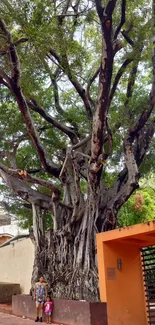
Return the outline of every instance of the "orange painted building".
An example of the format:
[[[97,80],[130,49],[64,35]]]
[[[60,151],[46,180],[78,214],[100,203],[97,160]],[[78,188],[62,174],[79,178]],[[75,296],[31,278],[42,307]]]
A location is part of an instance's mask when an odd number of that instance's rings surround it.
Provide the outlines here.
[[[144,247],[155,245],[155,222],[150,222],[148,223],[140,224],[111,231],[103,233],[97,234],[97,249],[98,261],[99,281],[100,297],[101,301],[107,303],[108,325],[148,325],[148,315],[146,309],[146,303],[144,291],[143,271],[142,270],[141,253],[140,249]],[[153,324],[155,324],[155,317]]]

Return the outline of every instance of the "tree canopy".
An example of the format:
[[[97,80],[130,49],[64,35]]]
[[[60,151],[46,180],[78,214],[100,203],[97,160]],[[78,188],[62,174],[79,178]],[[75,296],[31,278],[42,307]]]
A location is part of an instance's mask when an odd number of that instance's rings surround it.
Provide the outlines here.
[[[98,298],[95,237],[97,232],[111,230],[118,225],[118,211],[138,187],[140,175],[144,176],[149,171],[154,169],[154,142],[155,118],[154,113],[155,91],[154,72],[155,67],[154,44],[152,40],[154,36],[154,4],[145,0],[136,1],[120,0],[66,0],[62,1],[16,0],[1,0],[0,5],[0,119],[0,174],[2,178],[1,189],[3,196],[2,203],[6,208],[25,216],[31,226],[29,215],[33,214],[33,229],[36,248],[35,270],[33,279],[38,276],[39,270],[46,275],[50,284],[56,283],[53,289],[54,295],[76,298],[94,299]],[[52,227],[50,242],[47,249],[45,229]],[[72,275],[69,285],[65,286],[70,273]],[[46,254],[49,258],[44,264]]]

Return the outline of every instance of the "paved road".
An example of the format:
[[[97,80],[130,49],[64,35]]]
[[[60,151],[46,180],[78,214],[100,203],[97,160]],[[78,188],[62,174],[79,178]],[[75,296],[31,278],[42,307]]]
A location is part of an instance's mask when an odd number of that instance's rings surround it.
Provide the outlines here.
[[[35,323],[36,322],[26,319],[19,318],[14,316],[1,313],[0,314],[0,325],[32,325],[32,324],[34,325]],[[39,322],[38,324],[40,324]]]

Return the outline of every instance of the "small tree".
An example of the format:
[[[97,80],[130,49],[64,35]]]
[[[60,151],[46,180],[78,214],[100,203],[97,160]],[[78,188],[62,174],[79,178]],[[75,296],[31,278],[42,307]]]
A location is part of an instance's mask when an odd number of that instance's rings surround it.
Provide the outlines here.
[[[155,82],[154,78],[155,58],[153,48],[153,80],[150,95],[146,94],[151,84],[150,64],[151,50],[151,38],[154,33],[154,11],[152,18],[148,2],[144,0],[138,1],[115,0],[105,1],[98,0],[92,1],[52,1],[18,0],[14,2],[7,0],[1,0],[0,7],[1,12],[0,27],[1,50],[0,48],[1,62],[0,80],[1,88],[1,153],[0,172],[4,182],[19,197],[23,199],[26,206],[31,205],[33,216],[33,230],[36,250],[33,277],[33,282],[41,274],[45,275],[55,296],[78,299],[98,300],[98,281],[96,259],[96,233],[113,229],[117,226],[117,215],[119,210],[138,186],[139,171],[154,134],[155,124],[153,113],[155,98]],[[45,217],[49,210],[53,218],[53,228],[47,239],[45,235]]]

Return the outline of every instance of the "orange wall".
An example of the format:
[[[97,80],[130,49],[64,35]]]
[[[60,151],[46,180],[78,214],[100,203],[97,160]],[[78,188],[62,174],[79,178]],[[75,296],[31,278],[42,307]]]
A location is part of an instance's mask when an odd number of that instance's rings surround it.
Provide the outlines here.
[[[100,287],[100,293],[101,301],[107,302],[108,320],[108,325],[147,325],[146,317],[144,295],[142,273],[141,268],[141,264],[140,253],[139,248],[131,244],[127,243],[121,243],[115,240],[108,243],[103,243],[98,237],[97,241],[98,251],[99,283]],[[108,272],[107,268],[115,268],[115,279],[108,279]],[[117,270],[117,259],[121,257],[122,263],[122,270]]]

